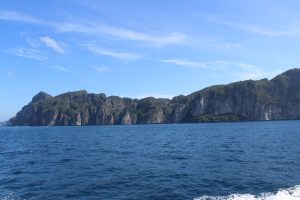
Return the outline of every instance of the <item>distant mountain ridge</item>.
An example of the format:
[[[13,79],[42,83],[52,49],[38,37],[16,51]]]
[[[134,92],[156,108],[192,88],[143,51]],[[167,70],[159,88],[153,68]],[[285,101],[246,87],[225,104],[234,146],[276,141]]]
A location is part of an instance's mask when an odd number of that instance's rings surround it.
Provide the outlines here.
[[[97,94],[87,93],[85,90],[65,93],[54,97],[44,92],[41,92],[34,96],[31,102],[20,110],[15,117],[9,120],[9,124],[21,126],[26,125],[32,126],[83,125],[134,124],[147,124],[205,122],[238,121],[263,120],[300,119],[300,69],[296,68],[287,71],[277,76],[271,80],[265,79],[256,81],[250,80],[236,82],[225,85],[217,85],[205,88],[186,96],[181,95],[170,99],[148,97],[140,100],[115,96],[108,97],[104,94]]]

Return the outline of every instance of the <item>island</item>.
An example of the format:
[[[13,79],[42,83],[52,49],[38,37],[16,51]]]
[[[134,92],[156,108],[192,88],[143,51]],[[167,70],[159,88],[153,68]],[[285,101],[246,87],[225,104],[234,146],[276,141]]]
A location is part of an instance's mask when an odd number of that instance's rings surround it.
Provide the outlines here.
[[[149,97],[141,99],[122,98],[117,96],[107,96],[104,94],[97,94],[89,93],[84,90],[73,92],[64,93],[57,96],[52,96],[44,92],[40,92],[32,98],[32,101],[16,114],[16,116],[9,120],[8,124],[12,126],[67,126],[72,125],[77,126],[90,125],[152,124],[175,123],[221,122],[253,121],[256,120],[275,120],[300,119],[300,69],[296,68],[287,71],[270,80],[266,79],[241,81],[223,85],[214,85],[185,96],[183,95],[177,96],[171,99]]]

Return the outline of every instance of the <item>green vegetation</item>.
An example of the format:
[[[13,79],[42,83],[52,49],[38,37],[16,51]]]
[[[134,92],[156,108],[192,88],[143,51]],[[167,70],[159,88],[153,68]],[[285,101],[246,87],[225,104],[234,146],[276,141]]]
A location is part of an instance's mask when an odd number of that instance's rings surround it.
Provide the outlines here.
[[[12,125],[86,125],[109,124],[137,124],[160,123],[201,122],[229,122],[249,120],[292,119],[300,119],[300,69],[293,69],[279,75],[270,81],[266,79],[256,81],[250,80],[237,82],[226,85],[217,85],[209,87],[186,96],[182,95],[175,97],[171,100],[167,99],[149,97],[140,100],[113,96],[108,97],[104,94],[90,94],[83,90],[75,92],[69,92],[53,97],[45,92],[41,92],[34,96],[31,102],[27,105],[13,118],[8,123]]]
[[[229,114],[226,114],[222,115],[204,115],[196,116],[191,119],[191,122],[232,122],[243,121],[241,117],[235,115]]]

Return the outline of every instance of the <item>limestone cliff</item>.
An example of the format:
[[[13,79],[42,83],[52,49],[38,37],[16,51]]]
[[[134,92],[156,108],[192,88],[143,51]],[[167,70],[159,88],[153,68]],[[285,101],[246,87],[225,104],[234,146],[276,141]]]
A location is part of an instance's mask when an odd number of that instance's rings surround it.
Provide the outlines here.
[[[261,120],[294,119],[300,119],[300,69],[292,69],[270,80],[264,79],[256,81],[250,80],[237,82],[226,85],[218,85],[209,87],[186,96],[181,95],[173,98],[172,100],[166,99],[158,99],[151,97],[145,98],[140,100],[113,96],[108,97],[104,94],[91,94],[84,91],[71,92],[62,94],[54,97],[44,92],[41,92],[34,96],[31,102],[27,105],[13,118],[8,123],[12,125],[48,125],[52,126],[57,125],[93,125],[116,124],[145,124],[199,122],[230,121]]]

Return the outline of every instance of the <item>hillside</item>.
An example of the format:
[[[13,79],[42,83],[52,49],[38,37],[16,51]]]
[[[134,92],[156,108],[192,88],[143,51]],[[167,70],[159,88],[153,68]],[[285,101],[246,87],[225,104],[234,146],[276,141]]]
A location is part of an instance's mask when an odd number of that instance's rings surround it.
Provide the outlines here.
[[[233,121],[264,120],[295,119],[300,119],[300,69],[292,69],[277,76],[271,80],[264,79],[256,81],[249,80],[232,83],[225,85],[217,85],[206,88],[186,96],[181,95],[177,96],[172,99],[158,99],[151,97],[138,100],[138,99],[123,98],[116,96],[107,96],[104,94],[97,94],[87,93],[85,90],[65,93],[57,96],[52,96],[44,92],[41,92],[34,96],[31,102],[27,105],[13,118],[9,120],[10,125],[50,126],[65,125],[93,125],[116,124],[148,124],[171,123],[202,122]]]

